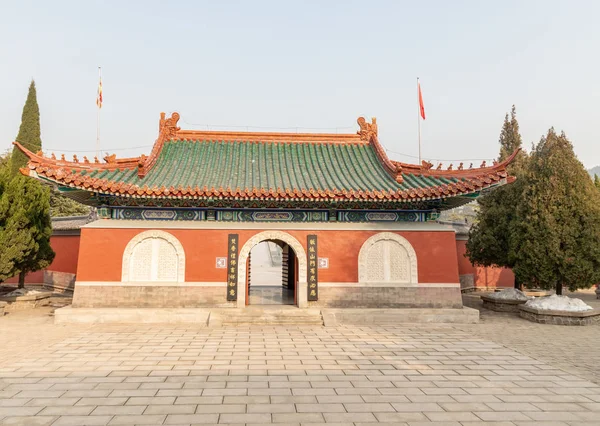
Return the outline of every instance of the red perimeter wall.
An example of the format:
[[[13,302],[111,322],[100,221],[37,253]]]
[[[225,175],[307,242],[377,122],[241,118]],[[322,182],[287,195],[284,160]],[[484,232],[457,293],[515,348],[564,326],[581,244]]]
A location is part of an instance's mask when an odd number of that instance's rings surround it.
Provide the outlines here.
[[[77,268],[80,239],[80,235],[52,235],[50,241],[51,245],[56,254],[52,264],[46,270],[50,271],[63,272],[77,274]],[[27,275],[25,280],[26,284],[39,284],[43,283],[43,271],[37,271]],[[4,281],[9,284],[14,284],[18,283],[18,277],[14,277]]]
[[[81,254],[80,271],[77,279],[81,281],[121,281],[122,255],[130,238],[145,230],[141,229],[83,229],[84,238],[80,246],[80,237],[76,235],[55,235],[51,237],[51,244],[56,254],[54,261],[46,270],[77,274],[78,259]],[[414,232],[397,232],[409,241],[416,251],[419,264],[419,283],[458,283],[458,275],[472,274],[475,287],[513,287],[514,275],[510,269],[473,266],[466,256],[466,240],[456,240],[453,232]],[[214,268],[215,257],[227,255],[227,234],[231,232],[239,233],[241,247],[252,236],[262,230],[241,230],[235,231],[213,230],[176,230],[167,230],[180,240],[186,253],[186,281],[226,281],[226,270]],[[377,232],[370,231],[284,231],[296,238],[306,247],[306,235],[316,233],[319,237],[319,256],[330,258],[330,269],[319,269],[319,280],[325,282],[358,282],[357,260],[360,249],[365,240]],[[26,275],[26,284],[39,284],[43,282],[43,270]],[[7,279],[6,284],[18,283],[18,277]],[[449,247],[455,246],[455,251]]]
[[[234,233],[239,234],[239,248],[250,238],[262,231],[258,229],[243,230],[169,229],[164,231],[173,234],[181,243],[186,253],[186,273],[185,280],[189,282],[226,282],[226,269],[215,269],[215,258],[227,256],[227,234]],[[127,243],[136,235],[146,229],[101,229],[87,228],[82,230],[82,237],[79,255],[78,281],[121,281],[122,257]],[[282,230],[298,240],[306,250],[307,234],[318,234],[318,243],[319,257],[328,257],[330,263],[329,268],[319,270],[319,282],[358,282],[358,254],[363,243],[378,231],[314,231]],[[454,231],[403,231],[397,233],[407,239],[416,251],[418,262],[419,283],[459,283],[459,274]]]
[[[506,268],[474,266],[466,256],[466,240],[456,240],[459,275],[465,275],[472,274],[475,287],[514,287],[514,275],[512,271]]]

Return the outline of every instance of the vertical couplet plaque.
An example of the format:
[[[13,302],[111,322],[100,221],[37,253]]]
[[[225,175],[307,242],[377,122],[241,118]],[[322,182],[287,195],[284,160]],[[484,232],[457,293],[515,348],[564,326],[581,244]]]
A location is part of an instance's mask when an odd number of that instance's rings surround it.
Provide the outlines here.
[[[308,251],[308,272],[307,276],[308,284],[308,301],[318,301],[318,258],[317,239],[317,235],[307,235]]]
[[[237,301],[238,283],[238,234],[228,234],[228,245],[227,268],[227,274],[228,278],[227,283],[227,301]]]

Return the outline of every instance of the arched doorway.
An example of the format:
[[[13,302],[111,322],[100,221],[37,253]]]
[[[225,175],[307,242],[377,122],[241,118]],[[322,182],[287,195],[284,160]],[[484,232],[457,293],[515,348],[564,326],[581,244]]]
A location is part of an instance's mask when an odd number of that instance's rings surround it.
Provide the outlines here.
[[[251,250],[247,260],[247,268],[246,305],[296,305],[296,292],[298,272],[297,257],[290,245],[280,240],[265,240],[255,245]]]
[[[242,308],[247,306],[247,301],[252,302],[247,298],[248,292],[248,281],[252,288],[252,276],[248,277],[247,271],[251,271],[251,266],[248,261],[251,256],[252,249],[261,242],[266,241],[274,242],[281,247],[288,246],[288,254],[293,252],[294,276],[294,292],[295,305],[301,308],[307,307],[307,258],[305,249],[299,241],[286,232],[280,231],[263,231],[253,236],[241,247],[238,258],[238,290],[237,307]]]

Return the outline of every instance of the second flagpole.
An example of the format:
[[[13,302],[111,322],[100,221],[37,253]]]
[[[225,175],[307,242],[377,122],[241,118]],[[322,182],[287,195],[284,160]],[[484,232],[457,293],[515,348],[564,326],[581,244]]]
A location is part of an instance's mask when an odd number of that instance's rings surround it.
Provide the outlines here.
[[[421,107],[420,92],[419,79],[417,76],[417,95],[418,117],[418,157],[419,165],[421,165],[421,160],[422,162],[421,155]]]
[[[100,98],[101,82],[101,68],[99,65],[98,69],[99,75],[99,84],[97,96],[97,128],[96,151],[96,158],[99,159],[100,155],[100,118],[101,102]]]

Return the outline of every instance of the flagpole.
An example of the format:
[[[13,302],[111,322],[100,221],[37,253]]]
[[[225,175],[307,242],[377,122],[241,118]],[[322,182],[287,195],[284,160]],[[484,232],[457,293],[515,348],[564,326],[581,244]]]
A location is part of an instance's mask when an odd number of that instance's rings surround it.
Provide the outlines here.
[[[100,148],[100,113],[101,107],[97,103],[97,129],[96,150],[96,156],[99,160],[100,154],[99,155]],[[99,75],[99,82],[101,82],[101,68],[99,65],[98,69]],[[99,94],[96,95],[99,96]]]
[[[419,77],[417,77],[417,95],[418,117],[418,147],[419,155],[418,153],[419,165],[420,165],[422,160],[421,159],[421,115],[419,91]]]

